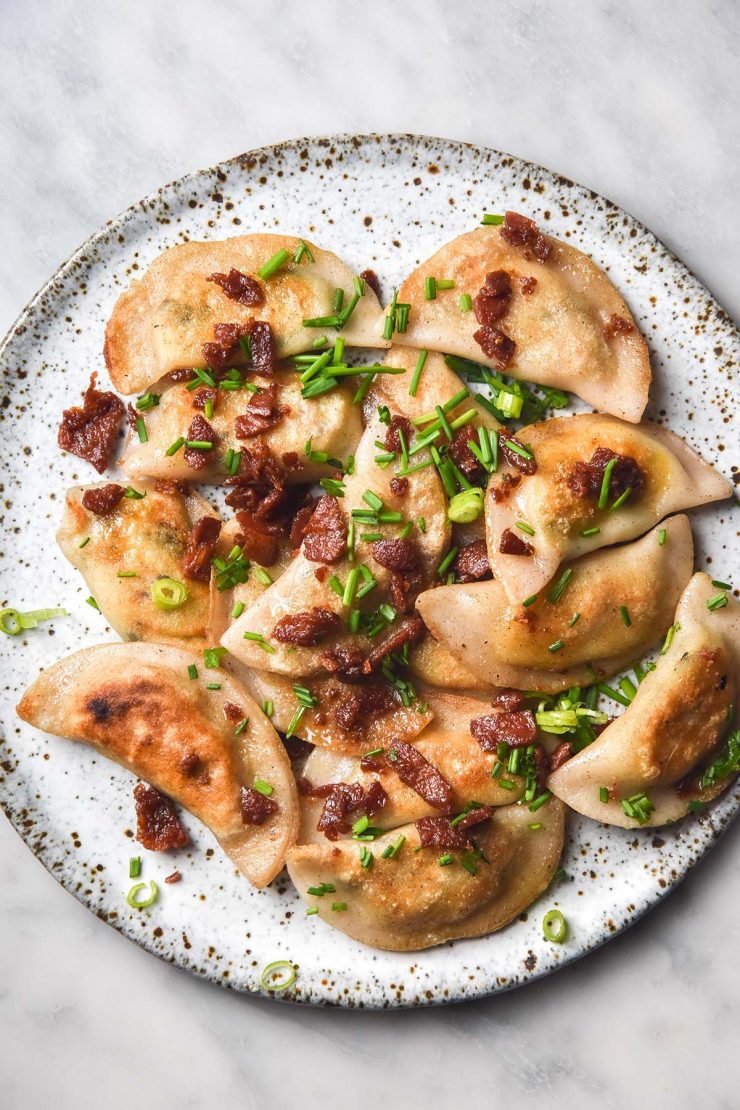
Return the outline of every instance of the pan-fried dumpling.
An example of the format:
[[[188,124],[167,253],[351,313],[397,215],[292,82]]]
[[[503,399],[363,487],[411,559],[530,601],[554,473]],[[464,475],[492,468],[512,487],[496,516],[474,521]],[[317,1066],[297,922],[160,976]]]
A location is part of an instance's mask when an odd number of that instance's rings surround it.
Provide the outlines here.
[[[299,262],[293,261],[303,241],[295,236],[253,234],[220,241],[182,243],[163,252],[140,279],[118,298],[106,330],[105,358],[114,387],[126,394],[138,392],[176,368],[204,366],[203,345],[214,340],[214,326],[223,323],[246,325],[255,318],[270,323],[279,358],[309,349],[321,331],[304,325],[304,320],[333,316],[336,289],[343,289],[343,308],[349,308],[354,292],[352,271],[336,256],[309,243]],[[368,283],[340,333],[349,346],[385,347],[380,306]],[[271,276],[261,280],[257,272],[280,251],[286,251],[290,259]]]
[[[451,940],[484,935],[506,926],[546,889],[557,867],[563,845],[564,807],[554,797],[537,811],[538,830],[531,829],[532,816],[526,806],[511,805],[495,809],[489,820],[470,829],[477,851],[464,852],[421,846],[416,824],[401,826],[364,845],[374,855],[371,867],[362,865],[357,843],[349,840],[295,846],[288,854],[288,873],[299,892],[324,920],[360,942],[382,949],[404,951],[425,948]],[[331,893],[317,897],[308,893],[308,888],[318,889],[322,883],[331,885]],[[400,837],[406,837],[395,857],[383,858],[383,852],[397,845]],[[441,855],[452,855],[453,863],[440,867]]]
[[[199,452],[197,470],[190,465],[187,451],[182,448],[171,454],[167,453],[174,443],[188,440],[191,423],[196,416],[204,419],[201,395],[209,389],[189,390],[186,383],[165,384],[156,406],[139,415],[145,424],[147,439],[142,443],[135,427],[131,429],[125,453],[120,464],[127,475],[134,479],[144,476],[221,483],[232,473],[224,461],[228,454],[264,443],[279,464],[286,455],[296,454],[299,466],[285,468],[285,480],[289,483],[315,481],[326,475],[336,475],[336,470],[326,463],[317,462],[317,453],[326,452],[330,458],[345,461],[362,433],[360,409],[352,404],[352,392],[340,386],[315,398],[302,399],[299,376],[293,371],[279,370],[270,378],[249,374],[245,380],[259,388],[260,394],[242,389],[209,391],[214,400],[213,415],[206,421],[215,435],[215,449]],[[256,403],[260,410],[247,428],[254,433],[245,439],[237,437],[238,418],[250,413]],[[307,456],[304,449],[309,436],[311,440],[311,455]]]
[[[651,375],[647,348],[625,303],[601,269],[578,249],[541,234],[526,220],[521,236],[510,226],[523,218],[509,213],[503,227],[480,227],[451,241],[421,265],[400,285],[398,302],[411,304],[407,331],[393,335],[395,343],[458,355],[500,370],[513,377],[571,391],[596,408],[638,423],[647,401]],[[454,288],[437,291],[433,300],[426,297],[429,279],[454,281]],[[466,293],[474,299],[474,311],[461,311],[460,296]],[[528,232],[534,242],[526,243]]]
[[[415,550],[416,570],[425,584],[431,582],[449,543],[450,530],[447,518],[447,503],[437,471],[431,466],[408,476],[408,488],[402,495],[393,491],[394,468],[381,469],[374,461],[379,451],[374,442],[383,440],[388,430],[376,414],[371,418],[357,448],[354,473],[344,479],[344,496],[340,499],[325,498],[318,504],[328,533],[339,540],[331,549],[334,559],[329,565],[307,558],[307,539],[287,570],[225,633],[221,642],[240,661],[252,667],[295,676],[311,676],[323,670],[319,657],[323,651],[340,648],[359,648],[365,653],[376,648],[387,636],[382,630],[373,642],[361,631],[352,634],[347,626],[348,612],[341,595],[333,588],[332,578],[345,587],[352,571],[357,578],[356,603],[363,611],[376,611],[387,599],[392,570],[376,558],[375,541],[363,541],[363,535],[382,535],[387,541],[396,541],[404,522],[414,522],[413,537],[401,542],[398,551]],[[307,647],[291,632],[274,633],[279,621],[301,614],[311,615],[316,610],[327,612],[322,633]],[[355,509],[368,512],[382,501],[382,512],[400,513],[403,520],[384,524],[355,522],[355,562],[348,561],[345,537]],[[401,622],[391,622],[387,635],[393,635]],[[373,578],[376,584],[363,596],[364,588]],[[418,518],[425,519],[424,532],[419,529]],[[364,566],[371,579],[357,572]],[[382,558],[392,562],[383,548]]]
[[[25,693],[17,709],[21,719],[46,732],[91,744],[102,754],[123,765],[186,808],[208,826],[237,868],[258,888],[267,885],[283,867],[287,849],[295,842],[298,820],[297,794],[287,754],[273,727],[246,691],[231,676],[218,671],[219,690],[207,690],[199,657],[176,648],[139,643],[94,646],[74,653],[45,670]],[[254,791],[255,780],[273,787],[266,806],[264,794]],[[191,681],[187,667],[198,664],[199,678]]]
[[[191,490],[183,494],[175,487],[159,487],[153,482],[137,482],[135,487],[128,486],[129,496],[123,495],[123,487],[108,483],[74,487],[67,492],[64,515],[56,538],[64,555],[80,572],[108,623],[125,639],[200,647],[206,638],[209,615],[209,590],[207,564],[204,581],[192,578],[184,562],[192,529],[202,518],[211,517],[218,521],[218,515],[208,502]],[[178,606],[160,607],[153,598],[152,589],[165,578],[177,582],[185,598]],[[106,512],[106,490],[117,490],[121,498]]]
[[[720,793],[735,776],[728,768],[740,766],[740,737],[735,733],[734,758],[727,759],[728,736],[736,725],[740,674],[740,605],[730,597],[721,608],[709,609],[709,603],[721,603],[723,595],[712,584],[708,576],[700,572],[693,577],[677,608],[672,641],[652,672],[643,681],[629,707],[588,746],[555,771],[547,781],[550,789],[573,809],[596,820],[625,827],[662,825],[684,816],[692,802],[708,800]]]
[[[412,747],[421,754],[452,788],[452,813],[460,813],[472,800],[483,806],[503,806],[518,801],[524,790],[524,778],[506,779],[515,784],[515,789],[501,787],[499,779],[490,776],[497,759],[496,753],[485,752],[465,727],[465,731],[443,731],[432,725],[412,741]],[[361,757],[336,753],[326,748],[316,746],[306,762],[301,775],[315,788],[339,783],[360,784],[366,792],[377,781],[388,797],[383,806],[372,815],[371,824],[382,829],[391,829],[428,816],[439,816],[440,810],[425,800],[395,773],[392,762],[376,757],[369,760],[377,769],[363,769]],[[307,795],[300,798],[301,824],[298,843],[325,842],[326,836],[316,828],[324,805],[324,798]],[[396,737],[387,740],[386,752],[392,752]]]
[[[424,592],[417,600],[417,608],[432,634],[471,672],[475,680],[508,687],[554,692],[576,685],[590,685],[594,672],[602,680],[646,653],[670,626],[679,597],[691,576],[693,565],[693,544],[687,516],[672,517],[636,542],[582,557],[563,569],[564,590],[558,600],[551,602],[545,594],[529,607],[509,601],[500,583],[494,580],[444,586]],[[563,643],[558,651],[550,651],[551,644]]]
[[[584,414],[549,420],[518,432],[517,439],[535,457],[536,473],[522,474],[508,463],[492,478],[486,500],[486,535],[491,569],[511,600],[521,602],[538,593],[555,574],[560,564],[602,547],[635,538],[672,513],[731,495],[731,486],[678,437],[666,429],[648,423],[636,428],[609,416]]]

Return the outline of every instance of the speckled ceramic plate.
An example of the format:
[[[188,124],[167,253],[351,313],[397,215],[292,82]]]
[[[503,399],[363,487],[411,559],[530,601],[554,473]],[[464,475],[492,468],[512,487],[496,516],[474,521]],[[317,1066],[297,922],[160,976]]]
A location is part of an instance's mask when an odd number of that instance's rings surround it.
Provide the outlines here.
[[[303,904],[286,879],[259,893],[239,877],[206,830],[191,819],[192,850],[166,862],[144,852],[144,878],[161,880],[176,864],[184,876],[147,912],[131,910],[126,904],[133,810],[130,775],[83,746],[55,740],[20,725],[12,712],[20,692],[41,668],[77,647],[116,638],[86,602],[84,584],[55,548],[54,536],[67,485],[94,477],[86,464],[60,454],[55,444],[60,411],[81,396],[92,368],[103,372],[103,329],[118,293],[165,248],[186,239],[218,238],[253,230],[307,234],[357,268],[374,267],[387,291],[442,242],[478,224],[482,212],[514,207],[593,256],[623,292],[651,347],[655,374],[649,416],[667,423],[729,477],[729,449],[737,440],[729,378],[740,357],[740,335],[706,289],[652,234],[614,204],[553,173],[499,153],[443,140],[403,135],[302,140],[252,152],[167,186],[107,224],[66,262],[22,313],[1,351],[4,388],[0,453],[5,547],[2,603],[23,609],[60,604],[72,616],[20,638],[2,637],[2,680],[6,693],[0,796],[13,826],[53,875],[92,911],[142,947],[192,972],[237,990],[259,993],[259,972],[271,960],[288,957],[298,968],[297,982],[286,996],[295,1001],[365,1007],[412,1006],[473,998],[514,987],[566,965],[624,929],[669,892],[716,841],[740,805],[738,785],[707,813],[661,831],[622,831],[570,815],[563,865],[567,873],[526,914],[500,933],[415,954],[388,954],[363,947],[304,913]],[[692,513],[700,569],[708,566],[723,578],[737,567],[736,535],[727,504]],[[540,927],[544,911],[554,905],[562,909],[571,926],[570,940],[560,947],[545,942]]]

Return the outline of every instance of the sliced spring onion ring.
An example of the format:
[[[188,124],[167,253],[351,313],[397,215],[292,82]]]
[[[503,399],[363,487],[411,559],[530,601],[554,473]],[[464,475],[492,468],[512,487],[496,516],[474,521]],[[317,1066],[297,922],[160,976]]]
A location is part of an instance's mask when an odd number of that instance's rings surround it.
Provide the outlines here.
[[[545,914],[542,924],[543,932],[546,939],[553,943],[563,943],[567,937],[568,929],[567,922],[561,911],[557,909],[552,909]]]
[[[136,899],[140,891],[146,889],[147,884],[142,882],[134,885],[129,892],[127,896],[127,902],[130,907],[137,909],[143,909],[153,904],[158,898],[159,889],[156,883],[152,880],[149,881],[150,894],[148,898],[140,900]]]
[[[156,580],[151,587],[151,593],[152,599],[158,608],[166,611],[178,609],[188,600],[188,590],[184,584],[170,577],[163,577]]]
[[[275,992],[287,989],[296,981],[297,973],[296,967],[289,960],[277,960],[268,964],[263,970],[260,977],[260,984],[263,989]]]
[[[42,609],[24,612],[11,608],[0,610],[0,630],[9,635],[18,635],[21,631],[35,628],[40,622],[49,620],[59,616],[65,617],[69,615],[67,611],[61,608],[49,609]]]

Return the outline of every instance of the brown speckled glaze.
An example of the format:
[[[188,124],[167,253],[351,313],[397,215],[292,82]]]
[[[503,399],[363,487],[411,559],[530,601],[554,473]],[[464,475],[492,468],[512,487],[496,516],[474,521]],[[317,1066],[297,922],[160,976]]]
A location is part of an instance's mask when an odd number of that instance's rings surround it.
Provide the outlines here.
[[[98,916],[150,952],[223,986],[258,994],[260,970],[270,961],[285,957],[297,965],[297,983],[280,997],[296,1002],[364,1007],[396,1007],[452,1002],[509,989],[568,964],[626,928],[670,891],[723,833],[740,805],[737,784],[708,812],[656,833],[610,828],[570,815],[562,867],[568,872],[528,912],[501,933],[416,954],[389,954],[364,948],[311,916],[286,878],[258,893],[240,878],[201,825],[189,819],[193,847],[165,858],[141,851],[133,840],[132,776],[85,748],[23,728],[12,712],[20,692],[42,666],[81,646],[115,638],[101,616],[84,603],[88,591],[54,546],[66,486],[95,478],[87,464],[58,452],[55,441],[60,411],[81,396],[91,369],[102,371],[103,328],[118,294],[165,247],[190,238],[221,238],[254,230],[298,233],[336,251],[358,271],[371,266],[380,276],[384,293],[444,241],[477,224],[483,211],[521,210],[593,256],[624,294],[651,347],[655,377],[648,415],[680,433],[727,476],[739,480],[733,380],[740,355],[740,334],[706,289],[647,229],[604,198],[542,168],[493,151],[439,139],[399,135],[300,140],[252,152],[164,187],[103,227],[64,264],[22,313],[2,348],[3,387],[0,474],[5,545],[2,604],[23,608],[63,604],[72,615],[21,637],[2,637],[0,662],[6,702],[0,752],[0,799],[17,831],[57,880]],[[735,502],[692,513],[699,566],[724,579],[738,567]],[[128,859],[141,853],[144,879],[160,882],[160,900],[147,912],[128,908]],[[558,906],[572,927],[567,944],[551,946],[542,937],[541,920],[547,908]],[[162,885],[175,866],[183,873],[181,883]]]

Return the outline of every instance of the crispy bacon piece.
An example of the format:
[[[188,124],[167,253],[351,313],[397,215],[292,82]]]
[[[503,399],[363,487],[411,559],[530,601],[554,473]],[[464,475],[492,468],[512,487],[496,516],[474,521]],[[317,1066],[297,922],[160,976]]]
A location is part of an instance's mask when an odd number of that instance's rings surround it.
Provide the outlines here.
[[[215,447],[218,438],[209,422],[197,412],[191,422],[187,437],[188,441],[201,441],[210,443]],[[206,467],[210,461],[209,457],[212,452],[212,448],[200,448],[184,447],[184,457],[186,462],[193,470],[200,470]]]
[[[170,495],[178,494],[187,495],[189,489],[187,481],[176,479],[156,479],[154,483],[154,488],[156,492]]]
[[[240,799],[243,823],[250,825],[262,825],[270,817],[279,811],[279,805],[272,797],[268,797],[253,788],[241,787]]]
[[[524,257],[528,259],[533,257],[540,262],[545,263],[551,252],[551,244],[548,238],[540,232],[535,222],[527,217],[512,211],[506,211],[504,221],[499,233],[510,245],[522,248]]]
[[[485,540],[477,540],[461,549],[455,559],[453,566],[457,579],[464,584],[493,577],[492,576]]]
[[[510,711],[521,709],[526,703],[526,698],[520,691],[512,689],[503,689],[491,698],[491,703],[494,708],[502,709]]]
[[[405,477],[393,477],[389,483],[391,492],[397,497],[401,498],[405,497],[408,492],[409,486],[409,480]]]
[[[360,278],[366,282],[369,287],[373,290],[378,299],[382,301],[381,294],[380,283],[375,271],[370,268],[367,268],[360,273]]]
[[[254,325],[253,321],[244,324],[230,323],[219,323],[214,326],[214,341],[203,344],[202,351],[205,362],[212,370],[219,371],[224,370],[235,353],[241,338],[249,336]]]
[[[413,573],[418,569],[420,561],[420,552],[414,539],[408,538],[404,539],[391,539],[374,541],[372,545],[372,553],[375,560],[382,566],[393,571],[404,573]]]
[[[537,285],[537,279],[531,276],[523,276],[518,279],[520,289],[523,296],[529,296],[533,292]]]
[[[244,713],[242,707],[230,701],[226,701],[224,704],[223,709],[226,719],[235,722],[240,721],[244,719]]]
[[[426,633],[426,628],[420,614],[414,613],[411,616],[405,617],[383,642],[373,649],[368,657],[368,662],[373,669],[381,664],[386,655],[400,650],[406,644],[413,644],[419,642]]]
[[[509,498],[514,490],[521,480],[521,475],[518,474],[514,475],[508,473],[503,475],[501,483],[493,484],[489,487],[489,493],[495,503],[503,503]]]
[[[277,406],[277,384],[274,383],[252,395],[246,407],[246,413],[235,418],[235,436],[241,440],[263,434],[278,424],[281,419],[290,410]]]
[[[630,334],[635,331],[635,325],[629,320],[616,314],[612,314],[603,326],[603,333],[607,341],[618,336]]]
[[[217,390],[207,387],[201,387],[196,390],[192,399],[192,406],[199,410],[204,411],[208,401],[215,405],[218,395]]]
[[[453,802],[453,792],[451,786],[435,766],[428,761],[416,748],[402,740],[394,740],[388,749],[387,756],[389,762],[401,780],[430,805],[445,814],[451,813]]]
[[[276,366],[276,356],[275,341],[270,324],[265,321],[258,321],[252,325],[250,337],[253,367],[256,373],[266,376],[273,376]]]
[[[389,591],[391,603],[398,613],[407,614],[413,612],[416,594],[421,580],[416,577],[407,577],[394,570],[391,574]]]
[[[418,832],[421,846],[444,849],[468,850],[473,846],[465,831],[458,826],[452,826],[448,817],[426,817],[416,820],[415,825]]]
[[[531,475],[537,472],[537,464],[534,457],[526,458],[520,454],[509,445],[512,444],[523,450],[527,450],[524,444],[518,439],[501,431],[499,434],[499,450],[508,463],[525,475]],[[532,452],[526,452],[531,456]]]
[[[495,752],[498,744],[505,742],[511,747],[524,747],[535,743],[537,736],[535,719],[532,710],[504,710],[472,719],[470,723],[470,732],[484,751]]]
[[[499,550],[502,554],[521,556],[531,556],[534,551],[533,546],[523,539],[509,528],[505,528],[501,535],[499,546]]]
[[[264,294],[262,288],[256,279],[232,267],[228,274],[216,272],[206,279],[220,286],[227,297],[246,306],[253,307],[261,304],[264,300]]]
[[[490,327],[507,312],[512,293],[512,285],[510,275],[504,269],[488,273],[484,284],[474,299],[474,309],[477,322],[482,326]]]
[[[455,827],[463,832],[485,821],[490,819],[493,814],[493,808],[485,806],[470,809],[468,813],[462,816]]]
[[[182,559],[182,569],[183,575],[186,579],[207,583],[210,579],[212,560],[215,554],[221,529],[221,521],[214,517],[206,516],[200,519],[191,529],[188,537],[186,549]]]
[[[281,522],[265,520],[248,510],[237,511],[236,517],[242,534],[241,546],[244,556],[261,566],[271,566],[279,560],[281,539],[285,535]]]
[[[257,441],[248,447],[244,446],[241,450],[240,469],[238,475],[226,479],[224,484],[232,489],[226,497],[226,504],[235,509],[247,509],[262,519],[272,519],[282,507],[285,499],[285,473],[264,442]]]
[[[299,548],[304,538],[314,510],[314,500],[309,495],[309,502],[298,510],[293,520],[290,531],[290,539],[291,543],[294,548]]]
[[[317,830],[324,833],[327,839],[335,841],[341,833],[348,833],[353,822],[349,817],[372,816],[386,805],[387,795],[379,781],[375,781],[365,788],[359,782],[348,784],[344,783],[328,784],[329,789],[326,793],[326,787],[320,788],[326,800],[317,824]]]
[[[125,493],[125,488],[117,483],[109,483],[102,487],[85,490],[82,499],[82,504],[85,509],[96,515],[103,516],[108,514],[119,504]]]
[[[137,840],[149,851],[164,851],[185,846],[189,841],[189,836],[179,817],[172,800],[147,783],[139,783],[134,789],[137,823]]]
[[[487,357],[495,360],[500,367],[505,368],[511,361],[517,348],[514,340],[494,326],[484,325],[475,332],[473,337]]]
[[[105,470],[114,447],[125,408],[123,402],[113,393],[96,390],[97,375],[93,373],[81,407],[75,406],[63,411],[62,418],[58,432],[58,444],[60,448],[88,461],[101,474]]]
[[[335,722],[343,729],[350,732],[363,731],[371,719],[382,715],[395,707],[397,702],[388,686],[372,683],[367,683],[362,685],[350,687],[343,690],[334,709]]]
[[[182,876],[180,870],[176,870],[169,875],[165,877],[164,882],[168,884],[173,884],[181,881]]]
[[[344,680],[358,679],[370,674],[372,668],[368,660],[358,648],[339,647],[323,652],[319,657],[319,662],[330,674],[336,674]]]
[[[468,441],[475,438],[468,427],[464,427],[455,431],[453,439],[448,448],[448,453],[459,469],[470,479],[476,479],[482,474],[482,468],[470,449],[468,445]]]
[[[302,547],[303,553],[310,561],[331,564],[337,561],[344,553],[347,536],[347,527],[344,516],[336,497],[324,493],[319,499],[306,529]]]
[[[303,611],[287,615],[279,619],[273,630],[273,637],[282,642],[307,647],[315,646],[336,630],[341,623],[339,616],[330,610],[322,607],[314,607],[309,611]]]
[[[296,451],[290,451],[281,453],[281,461],[286,470],[295,471],[299,471],[304,469],[304,465]]]
[[[549,759],[549,771],[552,772],[561,766],[571,758],[574,753],[573,746],[571,741],[562,741],[551,753]]]
[[[401,441],[399,437],[400,431],[408,448],[410,442],[411,426],[410,420],[404,416],[394,415],[391,419],[387,429],[384,441],[385,451],[396,453],[400,452],[401,448]]]
[[[632,456],[618,454],[606,447],[597,447],[588,463],[578,460],[572,466],[567,480],[569,488],[576,496],[584,498],[599,498],[606,466],[613,459],[617,460],[611,471],[609,486],[609,498],[617,498],[629,488],[633,494],[639,491],[644,485],[645,477],[643,470]]]

